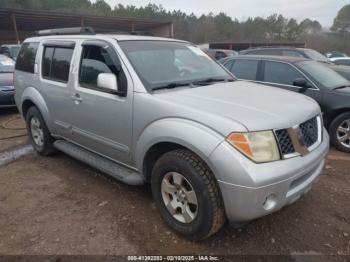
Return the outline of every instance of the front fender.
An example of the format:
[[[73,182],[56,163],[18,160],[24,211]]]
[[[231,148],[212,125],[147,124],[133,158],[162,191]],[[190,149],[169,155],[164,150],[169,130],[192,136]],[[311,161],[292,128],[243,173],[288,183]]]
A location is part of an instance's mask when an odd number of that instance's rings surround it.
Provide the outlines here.
[[[152,123],[143,131],[137,140],[134,152],[136,153],[134,157],[136,166],[138,170],[142,170],[144,158],[149,149],[154,145],[163,142],[171,142],[182,146],[192,151],[200,157],[210,166],[209,158],[210,154],[224,139],[224,137],[208,127],[193,121],[176,118],[169,119],[163,119]]]
[[[51,130],[53,124],[51,119],[49,110],[45,101],[39,91],[32,87],[27,87],[23,92],[21,98],[20,103],[18,107],[23,116],[22,107],[24,102],[28,100],[35,104],[41,113],[49,130]]]

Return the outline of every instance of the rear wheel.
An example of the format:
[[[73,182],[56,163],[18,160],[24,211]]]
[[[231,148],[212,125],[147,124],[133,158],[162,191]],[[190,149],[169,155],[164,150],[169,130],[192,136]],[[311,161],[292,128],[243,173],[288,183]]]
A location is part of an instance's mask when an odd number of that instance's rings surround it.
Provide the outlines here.
[[[26,123],[29,136],[31,143],[36,151],[41,155],[47,156],[55,152],[55,149],[53,145],[54,140],[49,131],[40,112],[37,108],[33,106],[34,107],[30,107],[26,115]]]
[[[330,137],[332,145],[336,147],[337,149],[341,151],[350,153],[350,112],[346,113],[344,113],[335,118],[332,122],[329,129]]]
[[[225,221],[225,215],[221,195],[215,178],[210,170],[202,160],[188,150],[180,149],[167,153],[160,157],[153,168],[152,177],[152,190],[155,201],[163,219],[173,230],[193,240],[198,240],[206,238],[215,233],[221,228]]]

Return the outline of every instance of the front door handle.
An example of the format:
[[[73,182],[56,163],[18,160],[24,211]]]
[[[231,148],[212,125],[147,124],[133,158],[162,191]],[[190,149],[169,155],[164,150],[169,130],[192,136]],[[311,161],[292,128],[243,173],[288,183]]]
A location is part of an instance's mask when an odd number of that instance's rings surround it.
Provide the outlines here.
[[[79,94],[76,94],[72,95],[72,100],[73,100],[77,103],[83,102],[81,101],[84,99],[81,98]]]

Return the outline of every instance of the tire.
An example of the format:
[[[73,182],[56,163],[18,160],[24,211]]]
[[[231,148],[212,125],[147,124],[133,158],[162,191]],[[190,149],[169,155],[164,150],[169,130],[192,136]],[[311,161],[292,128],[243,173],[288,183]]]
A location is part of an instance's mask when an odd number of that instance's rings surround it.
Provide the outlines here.
[[[331,123],[329,129],[331,144],[335,147],[340,151],[350,153],[350,112],[348,112],[340,115],[335,118]],[[347,138],[343,143],[339,140],[339,137],[342,137]],[[340,132],[338,128],[342,127],[344,131],[345,132]],[[345,145],[348,144],[348,146]]]
[[[189,151],[184,149],[179,149],[163,154],[157,161],[152,171],[152,175],[151,180],[153,197],[163,219],[174,231],[192,240],[201,240],[206,238],[220,230],[226,219],[221,195],[215,177],[204,162],[200,158]],[[180,191],[188,193],[194,191],[197,202],[196,209],[187,196],[186,194],[185,200],[190,204],[185,204],[186,208],[182,209],[177,209],[175,215],[171,214],[166,205],[166,199],[173,203],[180,203],[179,199],[181,196]],[[167,185],[173,190],[175,185],[175,174],[177,177],[179,173],[183,178],[182,180],[184,191],[177,190],[177,195],[164,192],[162,185],[163,181],[168,181]],[[184,210],[188,210],[193,216],[187,221],[178,221],[182,215]],[[188,219],[188,215],[183,217]],[[170,183],[172,178],[173,184]],[[192,191],[188,190],[192,187]]]
[[[26,124],[30,141],[32,145],[38,154],[45,156],[52,155],[56,151],[53,145],[54,139],[51,135],[39,110],[34,106],[29,108],[26,115]],[[38,142],[38,137],[39,135],[42,139],[41,143]],[[37,129],[33,127],[35,125]],[[37,134],[40,133],[40,135]]]

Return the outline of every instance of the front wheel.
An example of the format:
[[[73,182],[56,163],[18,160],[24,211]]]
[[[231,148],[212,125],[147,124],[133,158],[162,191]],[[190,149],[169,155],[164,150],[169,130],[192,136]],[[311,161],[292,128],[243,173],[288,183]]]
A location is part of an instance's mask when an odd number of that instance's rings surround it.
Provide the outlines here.
[[[55,149],[53,145],[54,140],[49,131],[40,112],[37,108],[33,106],[34,107],[30,107],[26,115],[26,123],[29,136],[31,143],[36,151],[41,155],[47,156],[55,152]]]
[[[350,112],[346,113],[344,113],[335,118],[332,122],[329,129],[330,137],[332,145],[336,147],[339,150],[345,152],[350,153]]]
[[[152,177],[152,191],[154,199],[164,221],[176,232],[192,240],[198,240],[206,238],[215,233],[221,228],[225,221],[225,215],[221,195],[215,178],[210,170],[202,160],[188,150],[178,149],[167,153],[160,157],[153,168]]]

